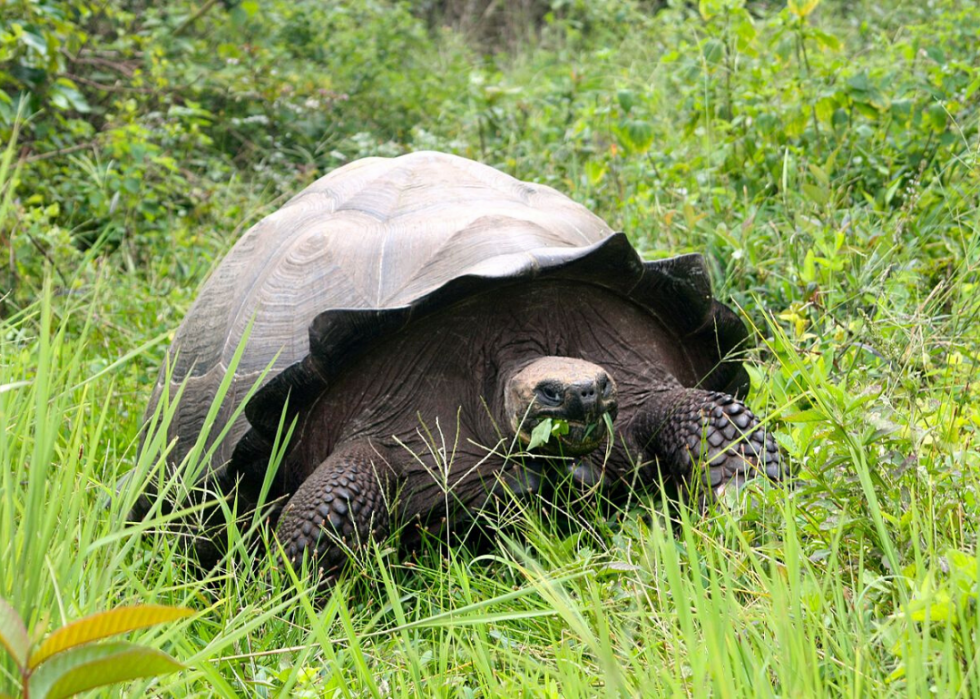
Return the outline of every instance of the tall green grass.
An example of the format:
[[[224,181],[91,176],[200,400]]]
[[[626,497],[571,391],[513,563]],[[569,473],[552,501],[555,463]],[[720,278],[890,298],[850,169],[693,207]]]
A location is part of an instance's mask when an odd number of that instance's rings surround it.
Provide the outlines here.
[[[654,497],[633,511],[605,521],[600,514],[572,534],[538,511],[520,513],[487,554],[430,543],[416,558],[403,558],[385,541],[365,552],[346,579],[324,595],[280,565],[275,553],[251,556],[241,528],[230,533],[231,556],[202,582],[162,514],[137,527],[126,523],[113,486],[123,464],[134,459],[135,439],[113,434],[113,411],[120,393],[115,374],[141,347],[93,377],[85,372],[93,319],[104,287],[75,305],[45,293],[34,306],[3,322],[0,386],[2,485],[0,593],[34,623],[58,625],[82,614],[136,601],[187,604],[200,610],[196,619],[150,637],[193,668],[155,683],[133,685],[128,694],[306,696],[659,696],[663,695],[806,696],[973,695],[980,686],[976,641],[977,561],[966,492],[975,492],[976,473],[966,468],[972,455],[946,451],[941,419],[930,427],[892,425],[872,432],[861,421],[868,402],[889,399],[897,415],[910,415],[923,394],[852,394],[830,380],[776,328],[770,398],[787,426],[779,432],[805,473],[798,485],[782,489],[752,483],[739,502],[722,503],[704,516]],[[915,442],[922,479],[891,473],[881,434],[892,449]],[[849,485],[837,492],[806,464],[809,444],[820,442],[824,467],[839,470]],[[971,409],[955,399],[956,384],[928,392],[943,420]],[[168,445],[151,435],[139,459],[155,468]],[[955,362],[938,378],[958,376]]]

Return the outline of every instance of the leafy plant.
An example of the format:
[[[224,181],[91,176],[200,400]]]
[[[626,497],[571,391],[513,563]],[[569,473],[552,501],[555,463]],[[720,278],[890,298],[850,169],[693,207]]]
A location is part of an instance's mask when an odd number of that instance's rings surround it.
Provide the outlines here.
[[[123,607],[86,617],[56,630],[34,649],[31,639],[38,634],[39,628],[30,636],[21,616],[6,601],[0,598],[0,641],[15,664],[20,677],[20,688],[22,699],[59,699],[94,688],[136,679],[153,677],[177,671],[184,667],[168,655],[158,650],[124,642],[98,643],[109,637],[186,617],[194,613],[190,609],[152,605]]]

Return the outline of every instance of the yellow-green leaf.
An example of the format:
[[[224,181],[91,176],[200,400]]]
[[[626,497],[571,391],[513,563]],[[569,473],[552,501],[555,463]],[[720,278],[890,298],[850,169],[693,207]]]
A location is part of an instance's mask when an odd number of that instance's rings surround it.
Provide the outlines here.
[[[796,423],[817,422],[825,420],[826,416],[823,412],[813,409],[809,409],[788,415],[783,418],[786,422]]]
[[[909,603],[904,615],[915,622],[923,622],[928,620],[934,623],[948,621],[954,616],[955,608],[948,592],[941,590],[936,592],[928,598],[913,600]]]
[[[906,675],[906,671],[904,663],[900,663],[885,679],[885,683],[892,683],[901,679],[903,679]]]
[[[820,184],[827,186],[829,183],[829,174],[816,164],[811,163],[808,164],[808,168]]]
[[[700,14],[706,22],[723,10],[723,3],[719,0],[699,0],[698,6]]]
[[[807,284],[816,280],[816,257],[812,249],[809,249],[806,254],[804,261],[803,269],[801,273],[801,277]]]
[[[585,173],[591,186],[597,186],[604,178],[607,172],[607,166],[602,162],[594,160],[586,161],[585,168]]]
[[[119,634],[186,617],[194,613],[190,609],[157,605],[139,605],[119,608],[89,616],[67,625],[52,633],[30,658],[30,667],[34,668],[51,656],[73,647]]]
[[[14,659],[19,667],[24,667],[27,661],[30,642],[26,628],[19,614],[8,602],[0,598],[0,642]]]
[[[182,665],[165,653],[129,643],[116,642],[101,644],[92,644],[68,649],[51,658],[33,673],[29,681],[29,688],[31,699],[61,699],[90,689],[120,682],[163,675],[182,669]]]
[[[815,185],[804,183],[802,188],[807,197],[817,204],[823,205],[827,204],[830,198],[830,192],[825,188]]]
[[[802,18],[808,16],[819,4],[821,0],[788,0],[788,7],[793,13]]]
[[[708,214],[704,213],[697,213],[689,202],[685,202],[683,209],[683,212],[686,224],[689,229],[693,230],[699,221],[705,218]]]
[[[840,51],[843,47],[841,41],[836,37],[824,31],[814,28],[813,30],[813,34],[819,44],[825,48],[834,51]]]
[[[970,578],[972,581],[976,581],[978,577],[978,561],[976,557],[958,550],[949,549],[945,555],[950,566],[955,572],[963,574]]]
[[[964,96],[965,99],[969,99],[980,87],[980,77],[976,78],[966,89]]]

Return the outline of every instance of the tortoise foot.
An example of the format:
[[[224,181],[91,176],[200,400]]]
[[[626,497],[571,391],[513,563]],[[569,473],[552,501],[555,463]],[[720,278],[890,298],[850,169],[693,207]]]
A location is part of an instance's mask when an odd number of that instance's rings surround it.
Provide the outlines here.
[[[743,402],[727,394],[693,389],[680,389],[670,393],[642,424],[651,432],[645,443],[649,452],[676,476],[689,483],[699,474],[702,484],[718,495],[733,487],[738,488],[750,477],[761,473],[778,482],[787,475],[786,465],[772,436]]]
[[[277,533],[287,559],[297,567],[307,554],[321,576],[335,576],[348,559],[348,554],[368,541],[369,537],[384,536],[387,531],[388,515],[380,484],[372,462],[363,449],[342,451],[334,454],[320,465],[312,475],[304,481],[286,505],[280,518]]]

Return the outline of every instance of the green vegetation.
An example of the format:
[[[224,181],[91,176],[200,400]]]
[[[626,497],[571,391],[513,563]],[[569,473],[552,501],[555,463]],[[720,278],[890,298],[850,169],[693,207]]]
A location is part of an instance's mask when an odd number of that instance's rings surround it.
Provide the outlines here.
[[[134,679],[157,676],[175,671],[183,667],[161,651],[125,642],[103,643],[97,642],[116,635],[189,616],[192,610],[154,605],[123,607],[89,616],[56,630],[35,649],[27,629],[16,611],[0,598],[0,642],[16,665],[20,675],[21,698],[60,699],[90,689]]]
[[[980,696],[979,522],[980,314],[980,6],[971,1],[769,0],[521,2],[537,27],[498,21],[485,31],[440,26],[439,3],[335,2],[10,0],[0,7],[0,300],[0,591],[30,628],[56,627],[88,614],[142,603],[189,606],[200,613],[141,641],[165,649],[189,669],[126,686],[131,696],[479,696],[716,695]],[[241,231],[318,176],[351,159],[424,148],[452,151],[556,187],[587,205],[651,257],[700,250],[710,259],[719,295],[738,304],[760,341],[750,360],[753,407],[767,415],[799,478],[786,490],[755,485],[704,515],[648,495],[620,516],[588,515],[569,534],[543,512],[515,513],[489,551],[435,546],[409,558],[384,542],[362,555],[342,583],[321,596],[267,555],[248,556],[246,538],[269,536],[258,519],[231,531],[229,560],[201,582],[174,535],[158,534],[179,512],[137,526],[125,524],[126,498],[112,497],[121,473],[158,464],[167,446],[152,435],[138,454],[142,413],[168,340],[206,274]],[[0,692],[15,693],[22,675],[10,658],[0,661]]]

